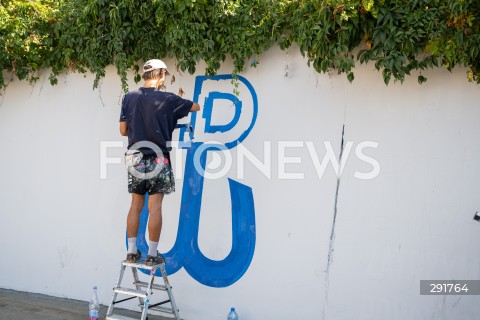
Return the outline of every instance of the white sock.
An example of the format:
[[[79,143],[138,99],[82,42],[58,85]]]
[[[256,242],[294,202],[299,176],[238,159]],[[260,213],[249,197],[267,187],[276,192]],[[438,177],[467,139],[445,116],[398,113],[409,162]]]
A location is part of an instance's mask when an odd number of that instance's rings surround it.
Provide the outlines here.
[[[148,255],[156,257],[157,256],[157,252],[158,242],[150,241],[149,239],[149,246]]]
[[[128,238],[128,252],[126,253],[131,253],[136,254],[137,252],[136,240],[137,238],[135,237],[131,237],[133,238]]]

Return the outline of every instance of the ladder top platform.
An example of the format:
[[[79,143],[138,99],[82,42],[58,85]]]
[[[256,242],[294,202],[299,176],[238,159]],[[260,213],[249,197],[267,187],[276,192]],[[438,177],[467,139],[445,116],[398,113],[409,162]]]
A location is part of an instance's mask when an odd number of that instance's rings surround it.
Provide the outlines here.
[[[127,260],[123,260],[121,264],[125,266],[129,266],[130,267],[144,269],[150,270],[154,270],[158,269],[163,265],[165,265],[165,263],[157,264],[150,266],[146,265],[144,260],[140,260],[136,262],[128,262]]]

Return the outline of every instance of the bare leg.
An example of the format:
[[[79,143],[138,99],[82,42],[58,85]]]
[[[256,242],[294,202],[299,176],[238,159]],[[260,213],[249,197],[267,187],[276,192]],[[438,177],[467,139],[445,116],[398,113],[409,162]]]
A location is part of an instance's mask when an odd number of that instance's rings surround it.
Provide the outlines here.
[[[127,218],[127,232],[129,238],[137,237],[140,221],[140,214],[144,205],[145,199],[145,195],[143,195],[132,193],[132,200],[130,209]]]
[[[149,241],[159,242],[160,235],[162,226],[162,203],[164,195],[160,193],[149,195],[148,201],[149,215],[148,227],[149,235]]]

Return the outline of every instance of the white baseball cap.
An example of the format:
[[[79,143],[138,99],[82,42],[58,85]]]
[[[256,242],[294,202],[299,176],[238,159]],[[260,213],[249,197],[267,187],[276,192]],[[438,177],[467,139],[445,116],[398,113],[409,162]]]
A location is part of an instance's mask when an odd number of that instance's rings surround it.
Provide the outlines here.
[[[165,69],[167,75],[170,75],[169,70],[168,72],[166,64],[161,60],[159,59],[152,59],[145,62],[145,63],[143,67],[143,72],[146,72],[158,69]]]

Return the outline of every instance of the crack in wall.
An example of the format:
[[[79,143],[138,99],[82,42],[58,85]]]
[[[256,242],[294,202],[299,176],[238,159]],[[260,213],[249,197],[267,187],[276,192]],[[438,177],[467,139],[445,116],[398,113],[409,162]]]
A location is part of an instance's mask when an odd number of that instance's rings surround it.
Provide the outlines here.
[[[6,90],[10,83],[13,82],[14,78],[13,79],[14,75],[13,71],[10,75],[10,78],[8,82],[4,83],[4,86],[0,93],[0,99],[1,97],[0,103],[0,107],[4,106],[3,105],[4,99],[6,92]]]
[[[328,303],[329,281],[329,275],[330,267],[333,262],[334,245],[335,235],[335,227],[337,215],[337,209],[339,190],[341,175],[342,173],[340,169],[337,178],[336,192],[335,196],[333,218],[331,230],[329,245],[327,265],[325,273],[325,295],[323,308],[322,315],[322,319],[325,319],[325,310]],[[339,163],[342,164],[342,159],[344,148],[344,142],[345,124],[343,124],[342,131],[340,151],[339,158]]]
[[[38,75],[40,76],[38,77],[42,77],[42,81],[40,86],[38,96],[40,97],[43,91],[44,86],[47,76],[46,78],[45,73],[43,73]]]
[[[1,93],[0,91],[0,107],[3,107],[3,105],[5,94],[5,87],[2,91]]]
[[[34,78],[33,75],[31,80],[29,80],[31,88],[31,90],[29,98],[31,98],[33,95],[37,86],[37,85],[40,81],[41,80],[38,96],[42,96],[41,95],[43,89],[43,85],[45,81],[45,77],[43,77],[44,73],[45,72],[40,71],[37,71],[36,75]]]
[[[102,107],[105,108],[105,104],[102,97],[102,87],[103,83],[99,83],[98,88],[98,96]]]

